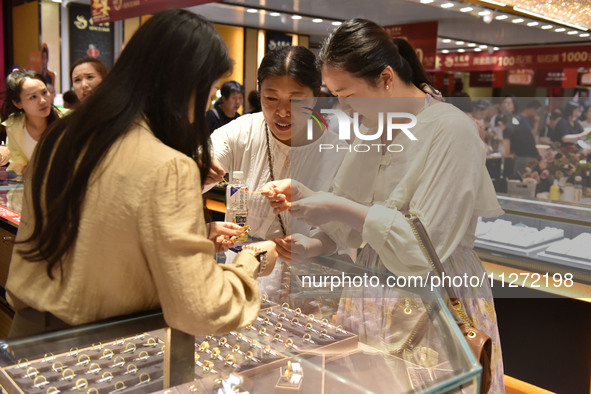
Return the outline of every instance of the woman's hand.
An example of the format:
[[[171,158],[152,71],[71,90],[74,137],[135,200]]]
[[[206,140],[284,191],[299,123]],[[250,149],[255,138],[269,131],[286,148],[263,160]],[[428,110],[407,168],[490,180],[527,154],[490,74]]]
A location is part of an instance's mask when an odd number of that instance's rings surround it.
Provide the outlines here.
[[[215,158],[211,158],[210,168],[208,174],[205,180],[204,185],[216,184],[222,181],[224,176],[226,172]]]
[[[242,228],[238,225],[234,223],[228,222],[211,222],[207,223],[208,233],[208,238],[215,244],[215,253],[222,253],[226,251],[233,245],[235,241],[235,237],[241,232]]]
[[[273,270],[278,256],[276,248],[276,244],[272,241],[261,241],[263,242],[252,243],[245,245],[240,253],[248,253],[254,256],[258,253],[262,252],[266,252],[265,256],[266,262],[264,267],[258,276],[266,276],[270,274]]]
[[[321,254],[320,250],[322,247],[322,242],[318,239],[308,237],[301,234],[294,234],[281,238],[277,238],[273,239],[277,246],[276,246],[279,257],[286,261],[298,261],[317,256]]]
[[[282,180],[273,181],[264,185],[261,189],[261,194],[267,197],[272,207],[275,214],[278,214],[283,211],[290,209],[293,201],[297,201],[303,198],[305,198],[313,194],[314,192],[297,181],[289,179],[284,179]]]
[[[6,146],[0,146],[0,166],[5,166],[9,161],[11,157],[11,153],[10,152]]]

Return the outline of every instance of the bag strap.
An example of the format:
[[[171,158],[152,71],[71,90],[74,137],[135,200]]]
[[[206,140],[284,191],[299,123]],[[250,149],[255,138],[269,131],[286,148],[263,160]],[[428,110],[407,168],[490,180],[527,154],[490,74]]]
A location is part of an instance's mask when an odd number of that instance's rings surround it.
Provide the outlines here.
[[[452,286],[448,286],[446,282],[443,278],[445,271],[434,246],[430,239],[426,230],[419,218],[407,212],[402,212],[409,223],[418,242],[425,256],[433,267],[435,272],[442,280],[442,284],[448,295],[452,307],[463,323],[471,327],[475,326],[464,310],[461,302],[455,290]]]

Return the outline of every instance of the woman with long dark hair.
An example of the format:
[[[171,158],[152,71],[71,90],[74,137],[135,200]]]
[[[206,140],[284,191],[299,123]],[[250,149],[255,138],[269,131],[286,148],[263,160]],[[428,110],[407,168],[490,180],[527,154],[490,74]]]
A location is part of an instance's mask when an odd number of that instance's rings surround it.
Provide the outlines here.
[[[64,118],[48,131],[38,145],[25,185],[25,202],[7,284],[8,298],[17,311],[10,336],[21,336],[69,325],[75,325],[161,307],[168,325],[192,334],[226,332],[251,322],[257,315],[260,303],[255,277],[272,271],[276,255],[273,242],[266,242],[241,252],[232,265],[216,265],[213,258],[214,246],[203,216],[201,184],[209,168],[210,158],[204,113],[211,93],[217,89],[218,80],[231,70],[232,63],[222,38],[204,18],[184,10],[166,10],[155,15],[135,33],[110,73],[98,88],[71,116]],[[255,257],[256,247],[267,252],[260,264]]]
[[[319,56],[323,79],[330,91],[355,112],[355,117],[363,124],[352,145],[375,144],[370,151],[353,152],[345,157],[333,183],[334,193],[313,192],[294,182],[286,181],[272,183],[264,188],[276,210],[291,208],[292,215],[322,228],[336,244],[357,247],[366,242],[365,257],[376,256],[371,266],[386,269],[399,276],[427,275],[432,269],[403,211],[409,211],[419,217],[429,234],[449,277],[473,276],[486,277],[486,272],[473,247],[477,218],[496,216],[502,213],[491,181],[485,166],[485,147],[477,132],[475,123],[456,107],[438,100],[412,47],[404,40],[393,40],[385,30],[373,22],[361,18],[342,23],[329,37],[323,46]],[[463,286],[456,289],[467,313],[477,327],[493,338],[493,380],[491,392],[503,392],[503,371],[499,337],[490,284],[485,280],[482,287]],[[383,309],[367,308],[376,312],[365,317],[363,330],[373,331],[387,344],[386,316],[392,316],[392,303],[383,301]],[[378,113],[394,113],[393,119],[409,127],[379,133]],[[398,149],[385,149],[386,144]]]
[[[50,92],[43,77],[35,71],[23,69],[17,69],[7,77],[6,88],[6,95],[2,110],[3,124],[6,128],[7,136],[7,147],[10,152],[10,163],[7,170],[22,174],[26,169],[37,143],[48,127],[61,116],[60,110],[53,106]]]

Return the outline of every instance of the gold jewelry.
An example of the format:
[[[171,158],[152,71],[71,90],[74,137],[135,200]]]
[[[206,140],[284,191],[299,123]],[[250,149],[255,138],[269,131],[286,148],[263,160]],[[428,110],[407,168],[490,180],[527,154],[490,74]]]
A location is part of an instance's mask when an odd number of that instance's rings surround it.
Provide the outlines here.
[[[324,328],[328,326],[329,323],[327,319],[322,319],[321,323],[321,327],[325,327]]]
[[[294,312],[295,316],[298,317],[301,315],[301,308],[296,308]]]
[[[101,378],[98,382],[102,383],[103,382],[108,382],[112,380],[113,379],[113,375],[111,372],[107,371],[103,373]]]
[[[273,314],[273,310],[272,307],[270,307],[266,309],[266,313],[271,315]]]
[[[224,346],[226,345],[227,341],[226,337],[223,337],[218,340],[218,345],[223,347]]]
[[[283,326],[282,323],[278,322],[275,326],[275,330],[283,330]]]
[[[204,373],[208,373],[212,371],[214,366],[214,363],[210,361],[206,360],[203,362],[203,366],[202,368]]]
[[[62,371],[63,369],[63,363],[59,361],[55,361],[52,365],[52,369],[54,372],[58,372],[58,373]]]
[[[46,394],[56,394],[60,392],[55,386],[50,386],[47,390]]]
[[[43,362],[53,361],[55,358],[54,354],[52,353],[46,353],[43,358],[42,361]]]
[[[294,318],[291,320],[291,324],[294,325],[299,325],[299,320],[298,318]]]
[[[136,344],[131,342],[127,344],[124,351],[126,353],[131,352],[135,352],[136,350]]]
[[[38,388],[42,388],[44,385],[49,383],[46,377],[42,375],[39,375],[35,377],[34,382],[34,387]]]
[[[267,294],[263,294],[262,296],[261,294],[261,303],[265,303],[268,299],[268,295]]]
[[[261,327],[258,332],[259,335],[266,335],[266,327]]]
[[[199,353],[195,352],[194,355],[194,360],[196,364],[199,361],[200,357]]]
[[[155,338],[152,337],[148,339],[147,344],[148,346],[155,347],[157,344],[157,340],[156,342]]]
[[[111,349],[106,348],[105,350],[104,348],[103,355],[99,358],[102,359],[111,359],[113,357],[114,353]]]
[[[89,390],[88,388],[87,394],[99,394],[99,390],[93,387],[92,386]]]
[[[294,344],[292,339],[290,338],[289,338],[285,340],[285,346],[290,349],[293,348]]]
[[[287,320],[286,314],[283,312],[281,312],[278,316],[279,319],[283,320]]]
[[[236,341],[239,342],[243,341],[244,339],[243,334],[239,333],[236,336]]]
[[[234,365],[236,361],[235,357],[231,354],[230,354],[225,358],[224,363],[227,366],[232,366]]]
[[[137,359],[135,360],[143,361],[147,360],[150,357],[148,352],[146,351],[141,351],[139,354]]]
[[[116,367],[120,367],[124,365],[125,364],[125,360],[124,358],[120,356],[116,356],[114,359],[113,366]]]
[[[314,314],[309,314],[308,316],[308,320],[310,321],[314,321],[315,319],[315,318]]]
[[[114,383],[116,384],[114,385],[116,390],[122,390],[126,388],[126,386],[124,382],[122,381],[118,381]]]
[[[27,368],[25,376],[28,378],[32,378],[38,375],[39,374],[38,370],[34,367],[30,366],[32,367]]]
[[[220,349],[217,347],[216,347],[212,349],[210,354],[210,358],[214,359],[218,359],[221,353]]]
[[[202,353],[209,349],[209,342],[203,341],[199,346],[198,350]]]
[[[278,333],[276,333],[273,337],[273,341],[277,341],[281,342],[282,340],[282,336]]]
[[[84,354],[83,354],[78,357],[78,363],[75,365],[80,365],[84,366],[89,364],[90,362],[90,358],[88,355]]]
[[[285,301],[282,305],[282,309],[285,311],[287,311],[289,308],[289,304],[286,302]]]
[[[138,369],[138,368],[135,364],[131,363],[127,365],[127,373],[129,374],[133,374],[137,373]]]
[[[240,352],[240,345],[237,344],[233,346],[232,351],[232,352],[237,353],[235,352]]]
[[[244,356],[245,360],[250,361],[252,358],[253,360],[254,355],[253,355],[252,351],[249,351],[245,352]]]
[[[92,374],[98,374],[101,370],[101,368],[99,364],[95,362],[96,363],[91,363],[89,367],[88,372]]]
[[[310,334],[308,333],[307,333],[303,335],[303,342],[308,343],[313,343],[311,339],[312,338]]]
[[[62,375],[63,379],[68,380],[73,380],[75,373],[72,368],[66,368],[62,373]]]
[[[140,383],[142,384],[150,382],[151,378],[149,373],[145,372],[144,372],[140,374],[139,379]]]
[[[76,382],[74,387],[78,390],[80,391],[85,389],[88,388],[88,381],[84,378],[79,378]]]

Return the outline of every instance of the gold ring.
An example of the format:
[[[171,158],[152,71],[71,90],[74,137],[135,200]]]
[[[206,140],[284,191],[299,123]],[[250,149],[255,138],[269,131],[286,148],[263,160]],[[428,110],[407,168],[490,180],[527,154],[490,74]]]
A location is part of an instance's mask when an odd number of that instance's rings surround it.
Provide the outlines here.
[[[210,356],[210,358],[215,359],[217,359],[220,355],[221,352],[219,348],[218,347],[214,347],[211,351]]]
[[[125,340],[122,336],[121,338],[119,338],[115,341],[112,343],[117,346],[122,345],[124,344]],[[141,339],[143,339],[142,337]]]
[[[91,363],[89,366],[88,372],[92,374],[98,374],[101,370],[101,368],[99,364],[97,363]]]
[[[284,312],[281,312],[278,316],[279,319],[283,320],[287,320],[286,315]]]
[[[235,353],[240,351],[241,348],[240,345],[237,344],[233,346],[232,351],[233,352]]]
[[[70,348],[70,350],[68,354],[70,356],[74,357],[78,355],[79,351],[80,350],[76,347],[72,347],[74,348]]]
[[[93,387],[92,386],[89,390],[88,388],[87,394],[99,394],[99,390]]]
[[[128,371],[126,372],[133,374],[137,373],[138,369],[138,368],[135,364],[131,363],[129,363],[126,370]]]
[[[38,375],[39,374],[38,370],[34,367],[30,366],[32,367],[27,368],[25,377],[26,376],[28,378],[32,378]]]
[[[314,321],[315,318],[314,314],[309,314],[308,316],[308,320],[310,321]]]
[[[295,317],[291,320],[291,324],[294,325],[300,324],[299,323],[299,319]]]
[[[97,344],[92,344],[91,349],[92,350],[98,350],[102,349],[103,346],[101,342],[99,342],[97,346]]]
[[[276,333],[273,337],[273,341],[281,341],[282,337],[279,333]]]
[[[231,354],[229,354],[224,360],[224,364],[227,366],[232,366],[234,365],[236,361],[235,357]]]
[[[39,388],[45,384],[49,383],[48,382],[46,377],[42,375],[39,375],[35,377],[34,382],[34,387]]]
[[[266,309],[266,313],[269,314],[273,314],[273,312],[272,307],[270,307]]]
[[[113,379],[113,374],[111,372],[107,371],[102,374],[102,381],[109,381]]]
[[[104,349],[102,357],[107,359],[111,359],[113,357],[114,353],[111,349],[107,348],[105,349]]]
[[[90,358],[88,355],[84,354],[83,354],[79,356],[78,361],[79,364],[84,366],[89,364],[90,362]]]
[[[87,388],[88,388],[88,381],[84,378],[80,378],[76,381],[75,386],[75,388],[79,391],[81,391]]]
[[[266,316],[263,320],[263,325],[269,325],[270,323],[268,316],[267,318]]]
[[[212,335],[208,335],[204,338],[208,341],[209,341],[213,339],[213,336]]]
[[[214,363],[210,361],[207,360],[203,362],[203,371],[204,373],[208,373],[213,369]]]
[[[155,338],[151,337],[147,340],[147,345],[150,346],[156,346],[157,344],[157,342]]]
[[[214,385],[218,386],[222,385],[223,381],[223,379],[221,378],[218,378],[214,379]]]
[[[261,302],[263,302],[263,303],[267,301],[268,300],[268,296],[267,294],[263,294],[261,297]]]
[[[56,358],[55,357],[54,354],[50,352],[45,354],[42,361],[45,362],[51,361]]]
[[[135,343],[131,342],[127,344],[125,348],[125,352],[134,352],[136,351],[136,347]]]
[[[329,323],[327,319],[322,319],[321,323],[321,327],[327,327]]]
[[[320,333],[321,338],[322,337],[327,336],[327,331],[326,329],[322,329]]]
[[[263,353],[265,354],[269,354],[271,351],[271,347],[268,345],[267,345],[263,347]]]
[[[199,346],[198,350],[203,353],[204,352],[209,349],[209,342],[203,341]]]
[[[47,390],[46,394],[56,394],[60,392],[55,386],[50,386]]]
[[[313,329],[313,327],[312,323],[307,323],[305,326],[305,330],[308,331]]]
[[[301,314],[301,308],[296,308],[294,312],[295,316],[299,317]]]
[[[306,333],[305,335],[304,333],[303,340],[306,344],[307,343],[311,342],[311,335],[309,333]]]
[[[63,363],[59,361],[55,361],[52,365],[52,369],[54,372],[58,372],[58,373],[62,371],[63,369]]]
[[[253,357],[253,353],[250,351],[248,351],[244,354],[245,360],[250,361]]]
[[[144,361],[148,359],[149,357],[149,355],[147,351],[141,351],[138,356],[138,358],[140,361]]]
[[[289,309],[289,304],[286,302],[285,301],[282,305],[282,309],[285,311]]]
[[[196,364],[199,361],[200,357],[199,353],[195,352],[194,355],[194,359]]]
[[[24,368],[24,367],[29,365],[29,360],[26,358],[22,358],[18,360],[17,364],[17,368]]]
[[[338,332],[344,332],[343,326],[342,325],[338,325],[335,330]]]
[[[266,335],[266,329],[265,327],[261,327],[258,332],[259,335]]]
[[[116,382],[115,382],[114,386],[116,390],[121,390],[127,387],[123,381],[118,381]]]
[[[293,340],[290,338],[289,338],[285,340],[285,345],[286,347],[291,349],[293,346]]]
[[[248,331],[252,329],[252,324],[249,324],[245,326],[245,329]]]
[[[144,372],[140,374],[139,379],[140,383],[142,384],[150,382],[151,378],[149,373],[145,372]]]
[[[223,346],[222,347],[226,345],[227,341],[226,337],[221,337],[223,338],[220,338],[218,342],[219,346]]]
[[[62,373],[62,377],[66,380],[73,380],[73,379],[75,376],[75,372],[70,368],[66,368]]]
[[[236,336],[236,341],[239,342],[243,341],[244,337],[243,339],[243,334],[239,333]]]
[[[116,356],[114,359],[113,366],[118,367],[120,367],[124,365],[125,364],[125,360],[124,358],[120,356]]]

